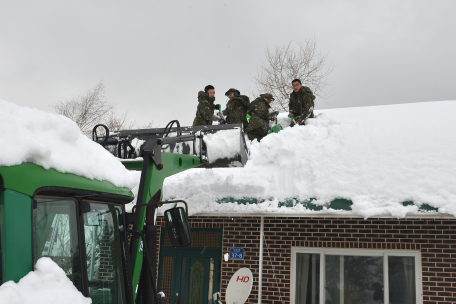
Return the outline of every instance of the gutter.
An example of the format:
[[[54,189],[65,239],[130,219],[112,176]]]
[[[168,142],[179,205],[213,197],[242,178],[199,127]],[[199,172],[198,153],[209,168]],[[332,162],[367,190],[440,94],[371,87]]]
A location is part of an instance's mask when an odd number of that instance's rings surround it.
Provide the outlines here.
[[[260,242],[259,259],[259,267],[258,286],[258,304],[261,304],[262,298],[262,283],[263,263],[263,251],[264,231],[264,216],[261,216],[260,238]]]
[[[378,215],[365,218],[364,216],[351,213],[352,212],[316,212],[308,213],[274,212],[235,212],[231,213],[223,212],[197,212],[199,213],[194,213],[188,216],[190,217],[199,216],[207,216],[214,217],[212,216],[227,217],[271,217],[273,214],[273,217],[307,218],[341,218],[364,219],[410,219],[427,219],[425,218],[434,219],[455,219],[454,215],[435,212],[425,212],[418,214],[409,214],[404,217],[400,218],[396,216],[388,215]],[[159,216],[163,216],[163,212],[159,212]]]

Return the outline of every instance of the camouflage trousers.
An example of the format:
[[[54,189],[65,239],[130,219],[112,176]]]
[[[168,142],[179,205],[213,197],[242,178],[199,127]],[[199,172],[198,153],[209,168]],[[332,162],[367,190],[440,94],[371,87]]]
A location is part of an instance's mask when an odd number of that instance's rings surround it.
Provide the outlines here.
[[[268,134],[269,128],[261,127],[260,127],[249,131],[247,134],[250,141],[257,139],[258,142],[260,142],[260,140]]]

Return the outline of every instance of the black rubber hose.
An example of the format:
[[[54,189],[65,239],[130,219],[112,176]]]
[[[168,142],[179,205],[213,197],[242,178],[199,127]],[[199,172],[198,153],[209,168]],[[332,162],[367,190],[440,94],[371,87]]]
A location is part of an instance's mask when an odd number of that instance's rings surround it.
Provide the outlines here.
[[[106,133],[103,141],[101,145],[104,146],[105,146],[109,138],[109,130],[107,126],[103,124],[97,124],[93,129],[92,133],[92,137],[93,141],[98,141],[98,140],[103,137],[98,137],[97,131],[96,131],[99,126],[100,128],[100,126],[104,128]]]
[[[182,136],[182,133],[179,121],[177,120],[171,120],[166,126],[163,132],[160,137],[163,138],[168,136],[171,130],[175,122],[177,126],[177,131],[178,135]]]

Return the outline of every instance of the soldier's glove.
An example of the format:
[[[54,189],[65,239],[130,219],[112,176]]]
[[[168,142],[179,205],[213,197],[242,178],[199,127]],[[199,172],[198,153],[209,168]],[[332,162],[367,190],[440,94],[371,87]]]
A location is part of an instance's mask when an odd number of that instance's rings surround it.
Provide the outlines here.
[[[226,120],[222,119],[220,119],[219,122],[219,124],[227,124]]]
[[[289,115],[291,114],[288,115],[288,116],[292,121],[294,118],[294,114]]]
[[[277,117],[279,113],[279,111],[275,111],[271,113],[272,118],[273,117]]]
[[[221,110],[221,105],[219,104],[215,104],[214,106],[214,110],[222,111]]]

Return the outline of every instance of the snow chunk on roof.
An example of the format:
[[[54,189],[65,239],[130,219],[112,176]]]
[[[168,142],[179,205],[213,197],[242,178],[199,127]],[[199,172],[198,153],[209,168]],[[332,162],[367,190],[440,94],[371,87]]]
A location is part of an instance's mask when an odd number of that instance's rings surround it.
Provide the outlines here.
[[[0,286],[0,304],[58,304],[62,303],[71,304],[91,304],[92,300],[83,296],[77,289],[59,266],[49,258],[43,257],[38,260],[35,266],[35,271],[30,272],[16,284],[12,281],[7,282]]]
[[[309,120],[306,126],[287,128],[290,122],[285,113],[279,116],[279,121],[285,129],[277,134],[270,134],[259,143],[252,142],[250,159],[244,168],[193,170],[168,178],[165,182],[164,193],[167,198],[186,199],[190,204],[190,213],[225,212],[286,212],[301,213],[310,211],[299,204],[292,208],[278,207],[277,202],[291,198],[300,201],[316,199],[315,204],[324,205],[339,197],[353,202],[351,213],[364,217],[384,216],[401,217],[419,212],[417,206],[403,206],[401,202],[412,201],[419,206],[425,203],[437,208],[439,212],[456,215],[456,123],[456,101],[443,101],[408,104],[336,109],[317,111],[317,117]],[[234,201],[244,198],[256,198],[265,202],[257,204],[237,205],[216,203],[222,199],[230,197]]]
[[[12,166],[27,162],[36,164],[47,169],[52,168],[64,173],[71,173],[93,179],[109,181],[116,186],[121,187],[133,188],[137,182],[136,177],[123,167],[122,163],[101,146],[87,138],[73,121],[63,116],[17,105],[0,99],[0,145],[1,149],[0,160],[0,166]]]
[[[207,146],[207,154],[209,163],[214,163],[216,160],[226,158],[230,159],[236,156],[239,152],[239,148],[241,145],[241,141],[240,132],[237,128],[232,130],[226,130],[212,134],[210,133],[204,136],[204,140]]]

